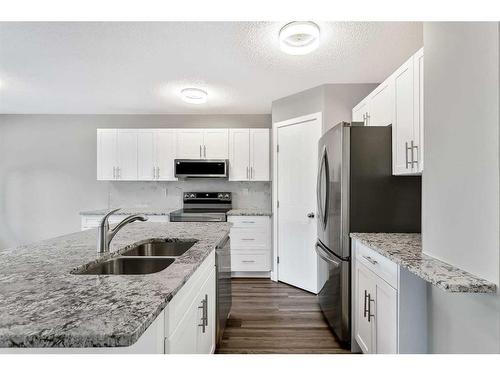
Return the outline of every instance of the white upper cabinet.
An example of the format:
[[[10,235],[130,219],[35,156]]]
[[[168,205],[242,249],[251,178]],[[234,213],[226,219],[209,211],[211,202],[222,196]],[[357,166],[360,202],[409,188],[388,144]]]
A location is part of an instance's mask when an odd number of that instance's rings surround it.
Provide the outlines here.
[[[421,174],[423,170],[423,75],[424,49],[422,48],[409,59],[352,110],[352,121],[360,121],[369,126],[384,126],[392,124],[393,160],[393,175],[404,175]]]
[[[414,130],[415,144],[417,147],[415,155],[417,163],[417,172],[422,174],[424,163],[423,157],[424,137],[423,133],[424,131],[424,76],[423,78],[424,70],[424,51],[422,47],[414,56],[414,117]]]
[[[394,74],[395,88],[395,108],[394,112],[395,120],[393,128],[393,174],[407,174],[412,172],[412,160],[411,155],[414,151],[414,145],[412,142],[414,139],[413,127],[414,115],[413,111],[414,101],[414,85],[413,56],[399,68]]]
[[[366,98],[353,108],[352,113],[352,121],[355,122],[363,122],[366,126],[367,124],[367,116],[369,111],[368,106],[369,102],[369,98]]]
[[[116,168],[117,164],[116,153],[117,131],[116,129],[97,129],[97,180],[114,180],[116,175]]]
[[[270,156],[269,129],[229,129],[229,164],[230,168],[229,179],[233,181],[269,181],[269,168]]]
[[[228,159],[228,129],[178,129],[177,142],[177,158],[182,159]]]
[[[137,166],[138,158],[137,142],[138,140],[138,131],[134,129],[117,129],[117,180],[137,180],[138,174]]]
[[[270,177],[269,164],[270,166],[270,140],[269,129],[250,129],[250,180],[255,181],[269,181]]]
[[[175,180],[173,169],[173,165],[175,156],[176,138],[176,133],[175,129],[142,129],[138,131],[138,180],[146,181],[149,180]]]
[[[133,129],[98,129],[97,134],[97,180],[136,180],[138,176],[137,173],[137,130]]]
[[[204,129],[203,158],[208,159],[228,159],[229,149],[229,129]]]
[[[394,100],[394,82],[392,76],[387,79],[372,92],[369,97],[369,108],[367,116],[367,121],[366,125],[371,126],[386,126],[393,123],[393,113],[392,104]]]
[[[138,133],[138,180],[151,180],[155,179],[156,175],[155,150],[154,151],[155,138],[156,134],[155,129],[141,129]]]
[[[229,166],[230,170],[229,175],[229,179],[235,181],[242,181],[249,180],[250,154],[250,129],[229,129]]]
[[[181,159],[202,159],[203,157],[204,129],[178,129],[177,134],[177,149],[176,158]]]
[[[230,159],[230,179],[237,181],[268,181],[270,153],[269,146],[269,129],[97,129],[97,180],[104,180],[168,181],[177,180],[174,176],[174,159]]]
[[[156,162],[156,179],[168,181],[177,179],[174,176],[174,160],[176,157],[176,135],[177,133],[175,129],[157,129],[155,139],[154,146]]]

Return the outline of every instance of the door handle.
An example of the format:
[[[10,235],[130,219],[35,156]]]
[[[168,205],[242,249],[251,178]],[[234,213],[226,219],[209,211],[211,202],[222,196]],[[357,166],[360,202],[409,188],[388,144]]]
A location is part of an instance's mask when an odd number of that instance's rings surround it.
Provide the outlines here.
[[[316,215],[312,212],[311,212],[307,214],[307,217],[310,218],[314,218],[315,216]]]

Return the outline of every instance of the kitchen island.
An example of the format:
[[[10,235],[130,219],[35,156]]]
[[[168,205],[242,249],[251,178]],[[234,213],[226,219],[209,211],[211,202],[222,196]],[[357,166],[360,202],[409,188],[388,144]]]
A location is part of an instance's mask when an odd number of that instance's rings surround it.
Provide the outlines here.
[[[96,229],[66,235],[37,243],[0,251],[0,352],[8,350],[3,348],[101,348],[126,347],[134,344],[148,328],[166,309],[172,300],[205,262],[210,257],[213,266],[214,248],[228,235],[231,223],[149,223],[130,223],[118,233],[111,243],[110,254],[100,258],[96,251]],[[137,275],[81,275],[74,272],[122,253],[135,245],[154,240],[168,239],[197,240],[194,245],[165,269],[156,273]],[[166,332],[174,327],[164,327]]]

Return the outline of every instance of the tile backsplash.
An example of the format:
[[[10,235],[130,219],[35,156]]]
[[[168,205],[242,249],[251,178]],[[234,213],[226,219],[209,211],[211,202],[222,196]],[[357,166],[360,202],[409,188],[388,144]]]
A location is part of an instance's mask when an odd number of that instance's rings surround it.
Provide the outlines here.
[[[217,191],[230,192],[233,194],[232,201],[233,208],[254,208],[271,210],[271,182],[239,182],[208,180],[187,180],[185,181],[151,182],[109,182],[109,190],[108,207],[156,207],[176,209],[182,207],[182,197],[183,192],[192,191]]]

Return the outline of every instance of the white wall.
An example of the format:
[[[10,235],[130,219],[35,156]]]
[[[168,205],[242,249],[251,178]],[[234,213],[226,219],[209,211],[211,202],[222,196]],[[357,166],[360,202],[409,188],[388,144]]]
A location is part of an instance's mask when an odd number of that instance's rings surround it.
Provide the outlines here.
[[[307,90],[273,101],[272,106],[272,121],[273,123],[317,112],[322,112],[322,125],[323,133],[341,121],[351,121],[352,113],[352,108],[371,92],[378,85],[374,83],[369,83],[365,84],[326,84]]]
[[[124,185],[96,180],[96,128],[224,127],[271,127],[270,115],[0,115],[0,249],[78,231],[80,227],[79,211],[83,209],[104,208],[114,204],[127,203],[131,205],[147,203],[168,205],[179,201],[181,185],[177,182],[124,183]],[[247,194],[235,199],[242,204],[250,203],[256,199],[268,204],[270,209],[270,182],[247,186]],[[224,188],[232,192],[240,183],[225,182]],[[170,187],[170,194],[165,196],[165,187]],[[190,183],[190,190],[195,187]]]
[[[424,23],[424,40],[425,54],[424,77],[425,169],[422,180],[422,231],[424,252],[498,284],[500,268],[499,213],[499,38],[499,23]],[[429,347],[432,352],[447,353],[500,353],[500,295],[466,295],[445,293],[429,286]]]

